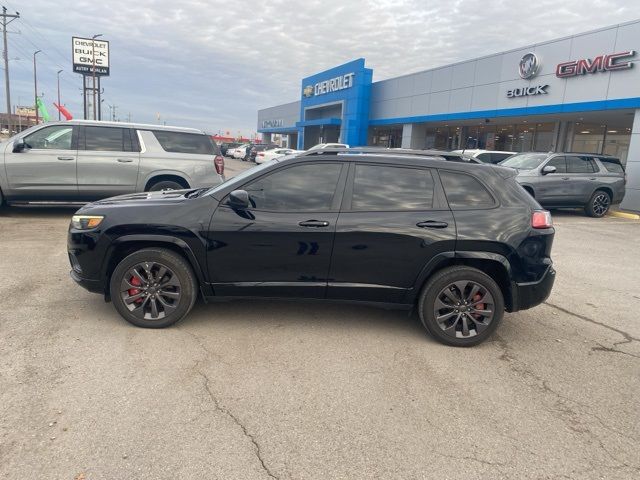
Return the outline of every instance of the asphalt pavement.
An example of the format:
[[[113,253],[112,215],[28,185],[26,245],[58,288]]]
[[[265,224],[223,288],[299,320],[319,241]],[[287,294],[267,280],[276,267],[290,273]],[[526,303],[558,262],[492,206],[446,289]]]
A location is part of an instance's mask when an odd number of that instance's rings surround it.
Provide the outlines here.
[[[423,331],[415,315],[354,305],[249,300],[206,305],[199,302],[186,320],[166,330],[144,330],[129,325],[100,296],[83,291],[70,280],[65,236],[72,209],[6,208],[0,210],[0,478],[19,479],[410,479],[635,479],[640,477],[640,290],[639,221],[614,218],[590,219],[577,212],[553,212],[557,230],[553,254],[558,274],[554,290],[547,303],[530,310],[508,315],[494,337],[478,347],[460,350],[438,344]],[[227,160],[228,176],[249,166],[240,162]]]

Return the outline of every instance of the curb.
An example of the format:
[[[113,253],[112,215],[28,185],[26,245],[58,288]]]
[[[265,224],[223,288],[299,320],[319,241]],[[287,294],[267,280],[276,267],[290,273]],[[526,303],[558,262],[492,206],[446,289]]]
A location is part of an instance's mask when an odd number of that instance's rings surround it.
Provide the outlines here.
[[[640,215],[634,213],[624,212],[616,210],[611,210],[608,212],[608,216],[633,220],[640,220]]]

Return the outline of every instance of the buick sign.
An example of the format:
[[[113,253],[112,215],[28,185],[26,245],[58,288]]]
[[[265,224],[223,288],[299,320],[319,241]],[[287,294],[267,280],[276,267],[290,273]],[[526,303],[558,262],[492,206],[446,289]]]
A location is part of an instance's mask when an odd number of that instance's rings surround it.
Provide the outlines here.
[[[537,95],[548,94],[546,90],[549,85],[537,85],[539,86],[523,87],[519,88],[511,89],[507,91],[507,98],[513,98],[527,96],[533,96]]]
[[[522,79],[528,79],[534,77],[538,72],[540,65],[537,56],[533,53],[527,53],[521,58],[519,65],[519,74]]]

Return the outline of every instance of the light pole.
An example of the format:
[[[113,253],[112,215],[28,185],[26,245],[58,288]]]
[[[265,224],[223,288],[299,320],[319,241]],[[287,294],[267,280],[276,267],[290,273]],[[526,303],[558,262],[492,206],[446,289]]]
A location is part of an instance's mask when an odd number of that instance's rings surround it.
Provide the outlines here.
[[[58,70],[57,75],[57,93],[58,107],[62,106],[61,105],[60,92],[60,73],[64,72],[62,71],[64,70]],[[58,118],[59,122],[61,119],[61,115],[59,107],[58,109]]]
[[[92,81],[93,111],[93,120],[97,120],[96,106],[97,108],[96,101],[96,82],[95,59],[95,39],[102,36],[102,34],[99,34],[92,36],[92,62],[93,66],[92,71],[93,83]]]
[[[42,51],[38,50],[33,53],[33,59],[34,81],[34,90],[35,120],[35,124],[37,125],[39,121],[38,109],[37,98],[38,100],[37,87],[37,74],[36,55]]]

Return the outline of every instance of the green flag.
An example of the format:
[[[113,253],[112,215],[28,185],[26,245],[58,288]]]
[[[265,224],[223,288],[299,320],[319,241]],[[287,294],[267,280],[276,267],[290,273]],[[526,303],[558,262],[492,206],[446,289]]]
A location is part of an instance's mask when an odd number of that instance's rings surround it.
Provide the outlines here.
[[[50,116],[47,110],[45,105],[39,97],[38,97],[36,101],[37,103],[37,107],[40,113],[41,118],[46,122],[50,120]]]

